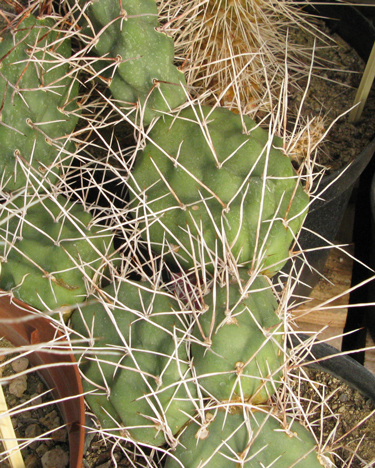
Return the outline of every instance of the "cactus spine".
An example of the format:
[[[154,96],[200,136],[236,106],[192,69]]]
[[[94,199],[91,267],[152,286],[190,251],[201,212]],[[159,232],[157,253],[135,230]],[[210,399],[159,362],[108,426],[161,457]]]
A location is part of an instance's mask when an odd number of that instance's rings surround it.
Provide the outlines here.
[[[3,190],[10,192],[32,186],[34,191],[39,189],[40,184],[50,185],[56,182],[63,161],[68,164],[71,151],[75,149],[70,136],[76,125],[79,113],[77,101],[78,89],[78,82],[75,78],[74,71],[70,69],[71,43],[51,18],[40,19],[31,15],[4,34],[0,43],[0,94],[2,103],[1,110],[0,143],[2,150],[0,165]]]
[[[193,0],[186,2],[179,0],[160,0],[159,13],[163,26],[174,38],[177,56],[183,60],[188,84],[200,97],[200,101],[214,106],[219,101],[221,106],[245,115],[263,117],[269,113],[274,113],[280,100],[281,90],[287,75],[290,83],[309,72],[303,65],[306,58],[306,49],[292,42],[289,36],[288,29],[292,26],[306,27],[307,23],[303,12],[290,1],[272,2],[265,0],[209,0],[205,1]]]
[[[133,440],[155,446],[167,443],[174,444],[174,436],[188,420],[194,411],[195,388],[189,381],[191,377],[186,347],[183,339],[183,315],[179,316],[173,312],[179,309],[179,304],[165,293],[150,290],[137,283],[128,283],[122,282],[117,293],[112,285],[102,291],[111,300],[115,295],[116,301],[110,308],[110,312],[100,304],[83,308],[81,313],[77,312],[73,313],[72,325],[76,333],[83,337],[99,337],[90,353],[82,357],[81,368],[85,376],[85,390],[91,392],[87,398],[105,428],[116,428],[121,434],[130,434]]]
[[[82,0],[78,3],[82,9],[82,16],[80,11],[74,12],[80,19],[80,24],[82,28],[81,37],[93,38],[93,51],[103,59],[94,61],[95,74],[105,80],[116,103],[121,106],[129,109],[130,118],[135,119],[143,125],[148,125],[154,117],[170,110],[184,103],[186,99],[185,82],[184,74],[173,64],[174,56],[173,40],[160,30],[156,5],[155,1],[128,1],[123,3],[111,0],[104,0],[88,3]],[[88,21],[84,19],[87,15]]]
[[[236,280],[222,288],[214,284],[210,293],[204,296],[204,310],[199,317],[192,335],[197,339],[192,342],[191,349],[195,370],[204,393],[219,401],[241,402],[250,401],[255,405],[267,401],[277,388],[284,357],[279,348],[283,333],[282,324],[276,314],[277,304],[274,294],[269,288],[269,284],[264,277],[258,276],[252,283],[250,288],[241,294]]]
[[[197,264],[211,272],[223,266],[237,263],[272,276],[284,265],[289,256],[289,248],[300,228],[306,214],[308,198],[301,186],[289,159],[280,151],[281,141],[277,138],[270,140],[266,131],[260,128],[249,118],[243,118],[225,109],[204,107],[200,108],[189,107],[173,116],[165,116],[157,122],[149,134],[150,142],[137,158],[130,181],[132,208],[143,229],[147,226],[145,233],[153,245],[154,251],[162,252],[167,260],[177,257],[183,268],[192,268]]]
[[[202,423],[195,421],[191,423],[181,435],[180,444],[173,455],[167,459],[166,468],[199,468],[234,468],[240,466],[246,468],[257,468],[261,466],[276,466],[280,468],[298,467],[299,468],[322,468],[319,457],[315,450],[316,442],[310,432],[296,422],[289,419],[285,421],[273,415],[270,408],[260,407],[258,411],[245,409],[234,409],[232,412],[218,409],[208,410]]]
[[[0,288],[12,291],[15,297],[40,310],[52,310],[65,306],[70,306],[85,300],[90,283],[94,278],[97,283],[105,273],[105,269],[108,263],[104,259],[113,255],[112,235],[105,232],[104,228],[91,226],[92,216],[83,210],[81,206],[70,202],[60,196],[55,200],[29,200],[25,203],[24,197],[19,197],[3,205],[0,214],[0,229],[2,268],[0,280]]]

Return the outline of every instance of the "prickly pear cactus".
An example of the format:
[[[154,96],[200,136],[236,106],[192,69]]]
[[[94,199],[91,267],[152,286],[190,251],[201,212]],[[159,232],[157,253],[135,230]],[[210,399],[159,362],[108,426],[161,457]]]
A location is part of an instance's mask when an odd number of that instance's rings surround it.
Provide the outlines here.
[[[276,314],[277,302],[267,280],[263,277],[256,277],[249,289],[241,293],[236,281],[224,287],[213,285],[211,292],[204,298],[206,310],[199,314],[193,333],[197,340],[192,340],[191,351],[198,380],[204,392],[218,401],[244,402],[250,400],[254,404],[264,403],[275,392],[281,377],[280,373],[283,363],[283,353],[280,347],[283,331],[282,325]]]
[[[180,112],[177,116],[165,116],[156,123],[149,134],[150,142],[137,157],[132,176],[129,180],[131,207],[141,229],[147,227],[146,231],[155,251],[162,252],[167,260],[178,260],[183,268],[191,268],[198,264],[212,272],[222,264],[239,263],[271,275],[280,270],[289,256],[289,248],[305,217],[309,198],[302,188],[289,159],[278,148],[282,144],[279,138],[270,139],[268,133],[259,127],[249,118],[239,116],[223,108],[189,107]],[[242,121],[247,126],[245,132]]]
[[[281,468],[322,468],[324,463],[320,463],[320,457],[315,450],[317,444],[311,433],[298,423],[289,418],[279,419],[271,413],[271,408],[262,408],[258,412],[245,409],[234,414],[227,413],[224,409],[205,413],[205,422],[200,424],[196,421],[191,422],[180,436],[178,448],[167,459],[165,468],[236,468],[240,466],[244,468],[274,467]]]
[[[105,60],[97,60],[93,64],[98,74],[108,82],[111,93],[119,104],[126,107],[133,106],[135,111],[137,106],[138,121],[141,120],[145,125],[149,124],[152,118],[179,106],[186,101],[186,95],[183,87],[186,83],[183,73],[173,64],[174,58],[174,49],[173,40],[159,29],[157,6],[155,0],[126,0],[121,2],[117,0],[102,0],[88,3],[82,0],[78,3],[83,7],[88,6],[83,10],[89,21],[81,21],[83,35],[95,38],[94,52],[100,57],[105,57]]]
[[[71,44],[51,18],[40,19],[30,15],[15,27],[6,31],[0,43],[0,86],[1,112],[0,140],[1,154],[0,160],[1,186],[5,191],[12,191],[32,185],[37,189],[42,180],[47,177],[51,184],[55,182],[61,160],[67,159],[74,146],[68,139],[76,124],[78,117],[76,98],[78,93],[78,82],[74,79],[68,60],[71,55]]]
[[[89,227],[93,217],[79,205],[69,202],[60,196],[55,200],[29,200],[29,206],[22,196],[3,204],[0,214],[0,253],[2,264],[0,279],[0,288],[11,291],[15,297],[40,310],[53,310],[59,307],[73,305],[84,301],[87,294],[86,284],[90,284],[92,280],[98,282],[106,266],[106,261],[113,252],[112,235],[97,226]]]
[[[81,370],[84,376],[84,389],[91,392],[85,397],[105,429],[115,429],[139,442],[157,446],[167,442],[173,445],[174,435],[189,419],[194,410],[195,387],[187,382],[191,377],[186,345],[182,340],[184,325],[183,314],[174,313],[180,309],[177,302],[165,293],[146,289],[145,283],[122,283],[106,287],[103,292],[108,299],[106,307],[99,303],[74,311],[71,326],[80,337],[93,338],[93,345],[81,359]]]

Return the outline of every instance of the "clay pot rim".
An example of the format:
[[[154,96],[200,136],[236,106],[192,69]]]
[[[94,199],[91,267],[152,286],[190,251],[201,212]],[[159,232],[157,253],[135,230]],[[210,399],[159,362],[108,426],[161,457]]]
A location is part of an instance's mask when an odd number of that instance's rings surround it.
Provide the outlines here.
[[[51,348],[48,352],[38,351],[31,352],[27,356],[33,366],[38,367],[37,372],[51,390],[65,422],[68,434],[70,458],[70,468],[82,468],[85,434],[85,407],[81,377],[74,354],[70,352],[55,354]],[[12,298],[5,292],[0,291],[0,336],[5,338],[16,347],[21,347],[52,342],[59,338],[58,344],[66,343],[63,334],[54,327],[52,321],[41,313],[40,315],[22,301]],[[61,362],[61,366],[55,365]]]

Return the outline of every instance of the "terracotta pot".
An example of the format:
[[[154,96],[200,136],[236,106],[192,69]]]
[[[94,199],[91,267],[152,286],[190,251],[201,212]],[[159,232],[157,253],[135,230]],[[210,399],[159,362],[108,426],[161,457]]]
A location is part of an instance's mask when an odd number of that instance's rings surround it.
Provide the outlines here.
[[[33,366],[42,366],[38,373],[52,391],[55,400],[66,399],[57,403],[65,423],[68,434],[70,451],[70,468],[81,468],[83,458],[85,413],[83,391],[79,372],[74,355],[69,353],[57,354],[51,352],[35,351],[27,356]],[[4,337],[16,347],[26,346],[46,343],[50,343],[62,334],[58,332],[49,320],[35,313],[25,304],[15,299],[11,301],[9,296],[1,296],[0,301],[0,336]],[[56,363],[61,363],[61,366],[56,366]],[[27,318],[27,320],[18,320]]]

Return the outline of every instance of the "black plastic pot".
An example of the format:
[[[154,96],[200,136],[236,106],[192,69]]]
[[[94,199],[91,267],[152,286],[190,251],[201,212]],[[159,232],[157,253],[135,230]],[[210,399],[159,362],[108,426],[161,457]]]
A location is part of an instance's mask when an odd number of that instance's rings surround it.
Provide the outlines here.
[[[370,265],[375,271],[375,173],[374,173],[370,190],[371,221],[370,245],[369,244],[368,248],[370,259]],[[373,340],[375,341],[375,279],[369,283],[367,288],[368,294],[368,299],[369,303],[374,304],[366,307],[366,326],[370,333]]]
[[[306,362],[310,362],[309,367],[326,372],[344,382],[354,389],[359,391],[365,397],[371,400],[375,406],[375,375],[348,355],[340,355],[341,351],[325,343],[317,343],[312,345],[305,358]],[[289,345],[292,347],[297,347],[310,338],[307,334],[297,333],[299,334],[289,336]]]
[[[311,269],[301,263],[297,264],[298,269],[303,267],[300,284],[295,291],[296,295],[308,296],[319,280],[330,251],[329,247],[336,237],[354,186],[356,182],[374,154],[375,148],[375,139],[373,139],[351,164],[322,178],[316,188],[317,196],[312,203],[302,231],[298,240],[304,250],[317,249],[306,253],[306,258]],[[314,7],[309,7],[309,12],[324,17],[331,31],[336,33],[355,49],[362,58],[367,61],[373,44],[375,40],[375,28],[356,8],[341,3],[337,5],[325,3],[314,3]]]

